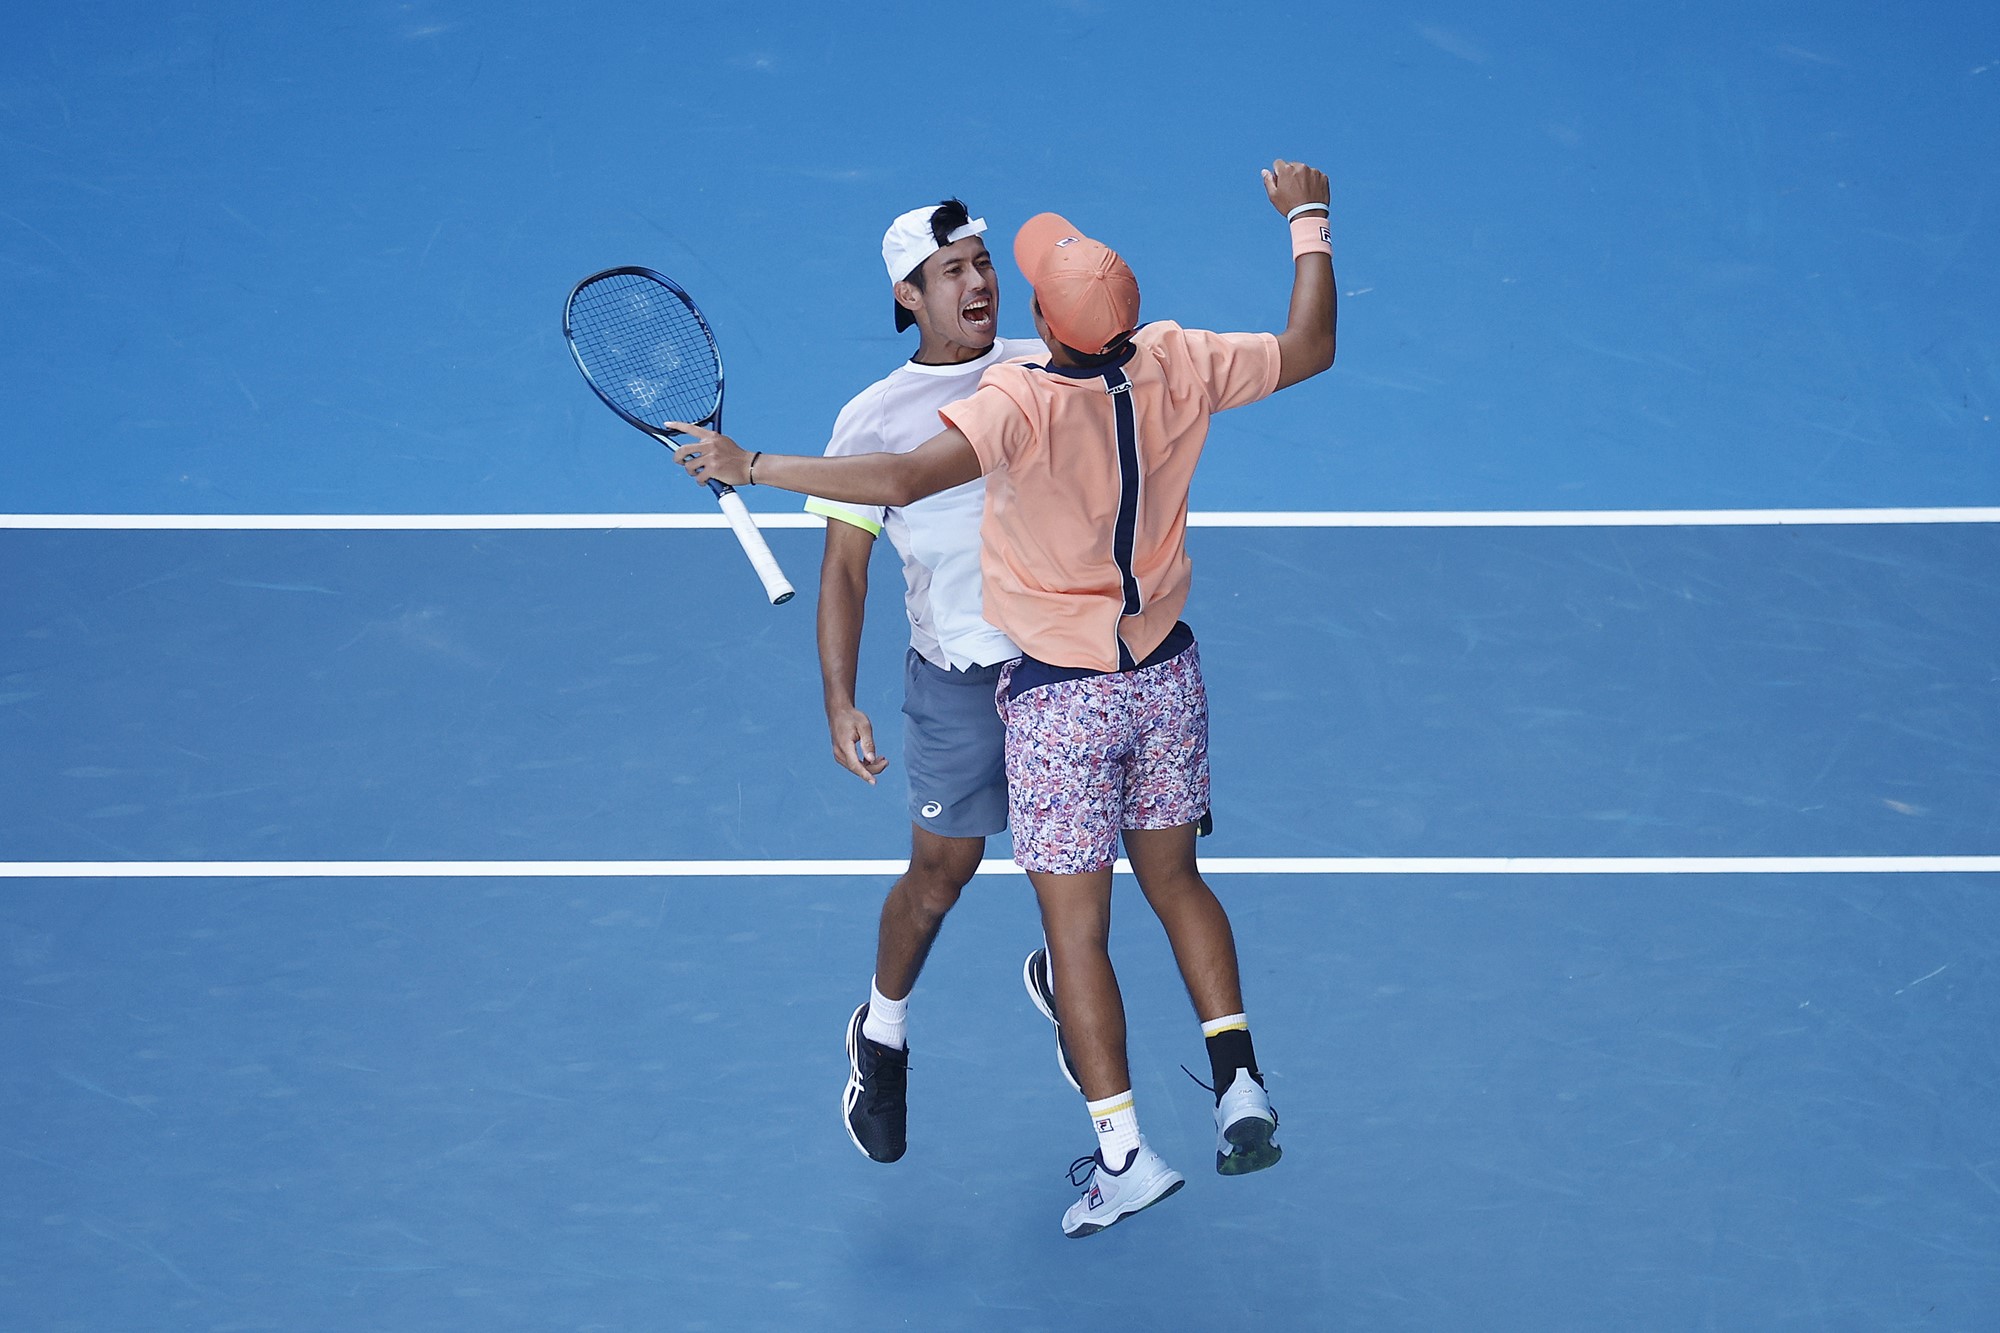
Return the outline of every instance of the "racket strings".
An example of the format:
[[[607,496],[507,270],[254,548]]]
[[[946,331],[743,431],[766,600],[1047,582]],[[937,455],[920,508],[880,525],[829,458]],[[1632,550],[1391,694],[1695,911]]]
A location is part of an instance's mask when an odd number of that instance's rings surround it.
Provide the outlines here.
[[[570,311],[570,334],[580,362],[593,383],[623,411],[651,424],[674,419],[699,423],[710,417],[718,406],[720,367],[711,337],[689,306],[673,291],[648,278],[633,274],[614,274],[585,285],[576,292]]]

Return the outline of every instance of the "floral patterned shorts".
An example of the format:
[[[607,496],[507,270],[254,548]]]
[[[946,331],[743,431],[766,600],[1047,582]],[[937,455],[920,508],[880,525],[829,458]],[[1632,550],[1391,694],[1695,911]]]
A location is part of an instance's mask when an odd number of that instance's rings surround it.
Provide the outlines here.
[[[1205,690],[1196,646],[1175,657],[1154,667],[1041,685],[1010,699],[1007,692],[1013,664],[1003,671],[996,700],[1006,727],[1005,758],[1015,862],[1027,870],[1071,875],[1107,868],[1115,863],[1121,830],[1175,827],[1197,821],[1209,809],[1208,723]]]

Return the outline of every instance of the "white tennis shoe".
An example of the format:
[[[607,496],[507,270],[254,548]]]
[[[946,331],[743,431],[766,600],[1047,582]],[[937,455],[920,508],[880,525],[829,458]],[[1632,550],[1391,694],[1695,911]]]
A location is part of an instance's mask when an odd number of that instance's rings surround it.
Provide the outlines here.
[[[1065,1235],[1075,1239],[1094,1234],[1162,1200],[1180,1189],[1185,1180],[1150,1148],[1142,1137],[1137,1148],[1129,1154],[1122,1169],[1114,1171],[1105,1165],[1099,1152],[1076,1160],[1069,1169],[1070,1183],[1084,1187],[1080,1199],[1064,1213],[1062,1225]]]
[[[1247,1069],[1239,1069],[1233,1082],[1223,1094],[1214,1111],[1217,1134],[1216,1170],[1223,1175],[1241,1175],[1269,1168],[1281,1158],[1282,1148],[1273,1141],[1278,1119],[1264,1087],[1255,1080]]]

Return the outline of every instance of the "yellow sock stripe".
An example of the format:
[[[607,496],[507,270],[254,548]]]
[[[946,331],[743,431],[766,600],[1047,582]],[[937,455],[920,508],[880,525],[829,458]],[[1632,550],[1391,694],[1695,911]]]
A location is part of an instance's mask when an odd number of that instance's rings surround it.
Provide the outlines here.
[[[1238,1030],[1247,1032],[1248,1028],[1247,1020],[1240,1019],[1233,1021],[1221,1021],[1211,1024],[1203,1024],[1204,1038],[1212,1037],[1226,1031]]]
[[[1122,1100],[1102,1109],[1091,1108],[1092,1118],[1099,1119],[1111,1116],[1120,1112],[1132,1110],[1135,1104],[1133,1097],[1127,1096]]]

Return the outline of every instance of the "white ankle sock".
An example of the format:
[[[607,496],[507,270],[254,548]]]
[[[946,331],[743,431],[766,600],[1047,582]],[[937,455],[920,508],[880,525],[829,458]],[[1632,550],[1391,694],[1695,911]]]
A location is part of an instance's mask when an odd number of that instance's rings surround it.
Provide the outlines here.
[[[1101,1159],[1112,1171],[1124,1167],[1127,1156],[1140,1145],[1140,1135],[1132,1091],[1128,1090],[1107,1098],[1087,1103],[1097,1135]]]
[[[883,996],[871,977],[869,1007],[863,1022],[862,1035],[880,1045],[894,1049],[907,1049],[907,1017],[908,997],[898,1000],[891,1000]]]

